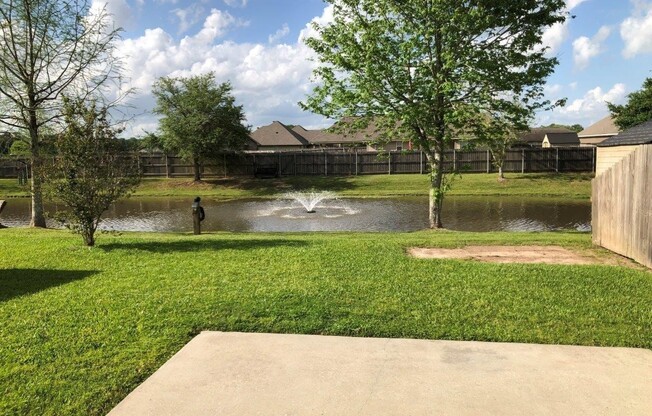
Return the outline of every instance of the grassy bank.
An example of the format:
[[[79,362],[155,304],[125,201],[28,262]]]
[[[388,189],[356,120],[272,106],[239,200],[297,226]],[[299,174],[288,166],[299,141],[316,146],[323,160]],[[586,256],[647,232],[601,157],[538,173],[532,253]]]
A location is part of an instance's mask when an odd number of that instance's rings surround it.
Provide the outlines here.
[[[316,189],[333,191],[343,196],[352,197],[377,197],[427,195],[428,185],[428,175],[407,174],[405,175],[375,175],[340,177],[307,176],[303,177],[285,177],[277,179],[234,178],[224,179],[210,179],[196,185],[187,178],[179,179],[144,179],[134,196],[201,196],[233,199],[238,198],[260,198],[271,197],[289,190]],[[585,199],[590,197],[592,174],[507,174],[506,182],[498,182],[496,174],[465,174],[454,182],[450,195],[500,196],[504,195],[550,197]],[[16,180],[0,179],[0,199],[7,197],[28,196],[28,190],[24,187],[19,187]]]
[[[494,264],[447,260],[416,260],[403,254],[408,246],[435,246],[454,247],[469,244],[559,244],[581,250],[591,247],[589,235],[572,233],[469,233],[435,232],[368,234],[239,234],[221,233],[201,236],[157,234],[100,235],[96,249],[81,248],[79,238],[63,231],[0,230],[0,414],[104,414],[201,330],[291,333],[618,346],[652,348],[652,273],[610,266],[573,266]]]

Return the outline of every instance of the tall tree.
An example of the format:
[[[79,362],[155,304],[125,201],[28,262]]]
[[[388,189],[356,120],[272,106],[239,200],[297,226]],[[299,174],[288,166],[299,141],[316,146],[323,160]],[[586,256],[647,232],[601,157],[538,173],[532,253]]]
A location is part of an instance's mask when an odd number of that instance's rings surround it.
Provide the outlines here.
[[[98,107],[94,101],[87,105],[82,99],[65,100],[63,111],[65,126],[64,132],[57,135],[54,143],[57,156],[44,163],[45,187],[59,200],[63,202],[67,209],[59,215],[66,225],[75,232],[81,234],[85,245],[92,247],[95,243],[95,233],[100,223],[103,213],[120,198],[129,195],[140,181],[140,171],[137,159],[122,151],[122,143],[116,137],[118,131],[114,130],[108,120],[106,108]]]
[[[305,41],[317,53],[320,63],[314,74],[319,84],[303,105],[307,109],[335,119],[353,116],[359,129],[373,121],[389,132],[403,131],[425,153],[431,169],[430,192],[430,224],[434,229],[442,226],[441,212],[444,192],[443,170],[444,164],[443,151],[449,146],[455,131],[480,128],[483,117],[500,114],[512,125],[523,125],[535,110],[551,106],[543,97],[543,86],[548,75],[552,73],[558,60],[546,56],[546,51],[540,45],[544,29],[567,18],[564,0],[474,0],[470,1],[448,0],[326,0],[334,6],[334,21],[325,25],[313,24],[318,35]]]
[[[41,150],[42,128],[61,116],[61,94],[88,96],[98,94],[101,86],[115,73],[114,60],[110,58],[114,42],[118,36],[118,30],[111,27],[107,14],[103,9],[89,13],[90,2],[86,0],[0,0],[0,122],[10,127],[24,131],[30,147],[32,178],[31,186],[32,202],[32,226],[45,227],[41,184],[39,172],[42,159]]]
[[[652,119],[652,78],[646,78],[641,89],[638,91],[633,92],[628,95],[628,102],[623,105],[616,105],[608,102],[608,107],[616,124],[621,131]]]
[[[245,118],[242,106],[236,106],[230,83],[216,84],[213,72],[208,74],[183,78],[162,77],[154,84],[153,93],[158,101],[154,111],[163,116],[160,121],[161,137],[166,150],[174,151],[193,163],[195,181],[201,181],[201,166],[206,160],[210,159],[220,152],[243,149],[249,136],[249,128],[243,124]]]

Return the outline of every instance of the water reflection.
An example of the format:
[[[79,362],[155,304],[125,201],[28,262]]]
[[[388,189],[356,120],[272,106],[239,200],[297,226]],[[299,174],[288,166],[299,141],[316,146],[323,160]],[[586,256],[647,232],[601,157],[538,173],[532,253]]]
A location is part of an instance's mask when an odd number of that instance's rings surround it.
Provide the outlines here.
[[[426,198],[365,199],[341,199],[325,201],[318,205],[314,214],[307,214],[281,200],[242,200],[222,202],[208,198],[202,198],[207,217],[201,228],[207,231],[412,231],[428,228],[428,203]],[[475,231],[538,231],[569,230],[590,231],[591,207],[589,201],[575,201],[496,197],[449,197],[445,200],[443,215],[445,227],[452,230]],[[162,231],[192,231],[192,221],[190,207],[193,198],[134,198],[121,201],[110,208],[105,215],[101,228],[107,230]],[[7,226],[28,226],[30,205],[28,199],[13,199],[9,201],[0,221]],[[60,208],[53,203],[45,207],[50,213]],[[48,220],[48,226],[55,227],[56,223]]]

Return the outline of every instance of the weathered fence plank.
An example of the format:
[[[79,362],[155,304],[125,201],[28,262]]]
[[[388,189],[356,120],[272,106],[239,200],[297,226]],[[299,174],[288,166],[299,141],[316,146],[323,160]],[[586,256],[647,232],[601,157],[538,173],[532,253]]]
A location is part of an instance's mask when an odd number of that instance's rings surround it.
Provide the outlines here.
[[[592,221],[593,243],[597,244],[652,268],[652,197],[652,145],[641,146],[614,166],[594,179],[592,185]]]

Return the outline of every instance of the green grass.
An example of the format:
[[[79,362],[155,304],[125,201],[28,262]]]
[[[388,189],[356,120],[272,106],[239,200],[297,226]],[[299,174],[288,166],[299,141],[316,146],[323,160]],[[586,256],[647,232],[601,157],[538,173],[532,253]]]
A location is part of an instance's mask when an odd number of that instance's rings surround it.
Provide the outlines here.
[[[80,246],[81,239],[64,231],[9,229],[0,232],[0,414],[77,415],[104,414],[201,330],[289,333],[616,346],[652,348],[652,273],[614,266],[574,266],[495,264],[448,260],[416,260],[403,254],[408,246],[434,246],[455,247],[470,244],[558,244],[580,250],[591,249],[590,235],[574,233],[478,233],[432,232],[401,233],[243,234],[220,233],[200,236],[164,234],[99,235],[98,246],[90,250]]]
[[[193,196],[198,195],[229,199],[240,198],[269,198],[287,190],[316,189],[327,189],[347,197],[379,197],[428,195],[428,175],[406,174],[404,175],[375,175],[340,177],[323,177],[317,176],[285,177],[278,179],[232,178],[226,179],[210,179],[195,185],[188,179],[145,179],[133,196]],[[450,195],[500,196],[504,195],[573,198],[586,199],[590,197],[592,174],[579,173],[577,174],[506,174],[507,181],[501,183],[496,180],[497,174],[465,174],[454,182]],[[28,196],[27,188],[18,186],[16,180],[0,179],[0,198]]]

